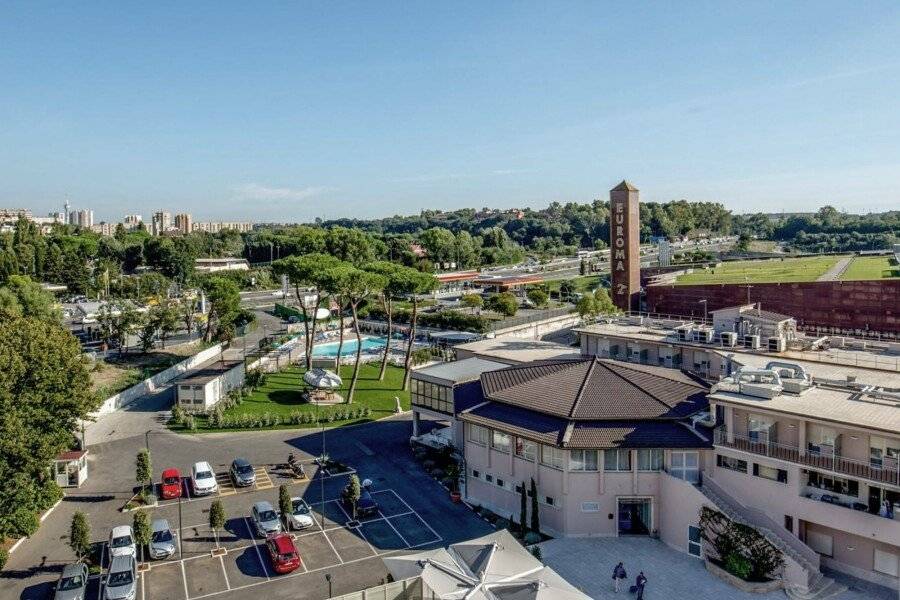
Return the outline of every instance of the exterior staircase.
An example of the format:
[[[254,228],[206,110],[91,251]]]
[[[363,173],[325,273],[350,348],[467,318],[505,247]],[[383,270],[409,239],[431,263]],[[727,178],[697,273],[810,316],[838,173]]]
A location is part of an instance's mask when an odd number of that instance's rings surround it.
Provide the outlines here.
[[[820,563],[818,554],[785,529],[781,527],[763,512],[743,505],[729,495],[717,484],[709,478],[705,478],[699,489],[720,511],[733,521],[752,527],[806,572],[805,581],[797,583],[784,580],[786,595],[792,600],[825,600],[841,594],[846,588],[820,572]]]

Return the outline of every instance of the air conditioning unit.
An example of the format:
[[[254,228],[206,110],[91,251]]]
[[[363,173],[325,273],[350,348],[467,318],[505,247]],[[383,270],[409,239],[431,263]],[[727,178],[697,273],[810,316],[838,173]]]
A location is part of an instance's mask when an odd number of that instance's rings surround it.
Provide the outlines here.
[[[753,349],[760,349],[760,335],[745,335],[743,340],[744,346]]]
[[[720,341],[722,346],[727,347],[735,347],[737,343],[737,334],[734,332],[721,332],[719,335]]]
[[[772,352],[784,352],[786,349],[786,341],[784,337],[778,336],[768,338],[768,350]]]
[[[693,326],[689,324],[687,325],[683,325],[676,328],[676,333],[677,331],[679,341],[691,341],[691,333]]]
[[[694,341],[701,343],[711,343],[713,339],[714,335],[714,331],[710,329],[706,328],[701,328],[693,330],[693,335]]]

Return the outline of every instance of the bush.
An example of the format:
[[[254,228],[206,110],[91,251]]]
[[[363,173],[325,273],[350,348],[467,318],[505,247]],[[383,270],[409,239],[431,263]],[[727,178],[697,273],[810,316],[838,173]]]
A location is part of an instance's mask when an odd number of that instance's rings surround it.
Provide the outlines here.
[[[494,294],[490,296],[485,304],[485,308],[509,317],[515,316],[518,309],[518,302],[514,294],[510,292],[501,292],[503,293]]]
[[[537,560],[542,561],[542,553],[540,547],[535,545],[531,549],[531,553]]]
[[[528,545],[539,543],[542,539],[541,535],[533,531],[529,531],[524,537],[524,542]]]
[[[174,425],[179,425],[183,424],[185,413],[183,409],[177,404],[173,406],[171,413],[172,415],[171,419]]]
[[[751,564],[746,558],[739,554],[730,554],[725,560],[724,566],[726,571],[744,580],[748,578],[751,572]]]
[[[2,548],[0,548],[0,572],[4,568],[9,556],[8,551]]]
[[[438,311],[440,312],[422,314],[417,318],[420,325],[442,329],[449,329],[463,331],[468,331],[478,333],[484,333],[488,328],[489,321],[483,317],[478,315],[473,315],[451,310]]]

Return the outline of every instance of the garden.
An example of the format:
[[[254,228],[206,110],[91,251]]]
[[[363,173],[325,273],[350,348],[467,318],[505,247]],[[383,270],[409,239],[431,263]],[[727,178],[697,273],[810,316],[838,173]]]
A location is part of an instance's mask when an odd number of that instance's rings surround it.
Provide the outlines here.
[[[191,432],[316,427],[320,426],[333,427],[367,422],[394,415],[399,397],[401,410],[410,410],[410,393],[402,389],[404,371],[400,367],[388,365],[383,381],[378,379],[380,363],[365,363],[360,365],[359,379],[352,404],[344,403],[328,407],[311,404],[304,397],[305,386],[302,382],[305,368],[293,365],[274,373],[249,373],[245,389],[236,390],[209,412],[197,415],[185,414],[176,407],[169,425],[172,430]],[[339,372],[344,384],[333,391],[346,398],[353,370],[353,365],[342,365]]]
[[[780,577],[784,564],[783,553],[752,527],[733,521],[719,511],[703,506],[700,516],[701,537],[705,543],[706,560],[722,570],[742,581],[752,583],[766,583],[775,581]]]

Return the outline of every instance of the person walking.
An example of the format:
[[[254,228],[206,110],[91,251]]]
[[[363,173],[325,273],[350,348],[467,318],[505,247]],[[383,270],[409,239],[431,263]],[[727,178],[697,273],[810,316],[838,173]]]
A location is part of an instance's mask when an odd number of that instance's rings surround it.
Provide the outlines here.
[[[643,600],[644,590],[647,580],[646,576],[644,574],[642,570],[637,577],[636,580],[637,596],[636,600]]]
[[[627,574],[625,570],[622,562],[619,562],[614,568],[612,576],[614,585],[614,590],[617,594],[619,592],[620,586],[621,581],[627,578]]]

